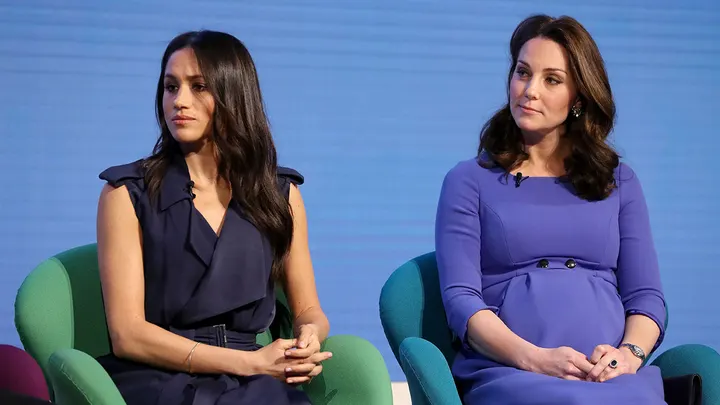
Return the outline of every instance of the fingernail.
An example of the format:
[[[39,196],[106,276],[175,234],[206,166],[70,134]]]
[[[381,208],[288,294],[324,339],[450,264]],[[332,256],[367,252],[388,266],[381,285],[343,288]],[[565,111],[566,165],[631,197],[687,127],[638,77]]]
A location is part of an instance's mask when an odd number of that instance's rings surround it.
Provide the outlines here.
[[[293,353],[289,350],[284,353],[286,354],[284,355],[289,356]]]
[[[332,357],[334,355],[332,353],[328,353],[328,358]]]
[[[305,348],[305,342],[300,342],[299,345],[300,348]]]
[[[284,370],[287,372],[291,372],[292,370],[293,369],[289,367]]]

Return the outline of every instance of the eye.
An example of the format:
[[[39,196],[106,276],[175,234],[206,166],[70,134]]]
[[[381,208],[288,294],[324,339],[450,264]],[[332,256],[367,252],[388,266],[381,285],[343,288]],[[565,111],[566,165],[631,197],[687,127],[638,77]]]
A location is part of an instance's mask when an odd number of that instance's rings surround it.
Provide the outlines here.
[[[529,76],[529,72],[523,67],[518,67],[516,70],[516,74],[521,77],[524,77]]]
[[[171,93],[175,93],[177,90],[177,86],[173,84],[165,84],[164,89],[165,87],[165,90]]]
[[[552,85],[557,85],[562,83],[561,81],[554,77],[549,77],[546,79],[547,83],[548,83]]]
[[[199,83],[197,83],[193,85],[193,90],[194,90],[198,92],[203,92],[207,90],[207,88],[205,84]]]

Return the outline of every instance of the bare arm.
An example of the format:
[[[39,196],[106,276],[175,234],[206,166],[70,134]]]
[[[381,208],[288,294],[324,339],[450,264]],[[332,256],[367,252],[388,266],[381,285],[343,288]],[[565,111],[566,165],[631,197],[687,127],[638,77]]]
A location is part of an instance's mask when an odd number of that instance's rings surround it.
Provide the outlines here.
[[[506,325],[494,312],[487,310],[478,312],[469,319],[467,335],[469,346],[476,351],[497,362],[511,366],[522,370],[533,371],[532,359],[538,356],[541,349],[523,339],[510,330]]]
[[[146,321],[144,307],[144,282],[141,231],[127,188],[123,186],[116,188],[106,184],[100,195],[97,220],[97,237],[100,274],[107,319],[113,351],[116,356],[171,370],[188,371],[187,357],[196,343]],[[195,349],[192,358],[192,372],[199,373],[246,375],[256,374],[252,353],[200,344]]]
[[[291,185],[290,190],[289,202],[292,210],[294,227],[293,238],[289,252],[285,260],[285,288],[291,310],[295,317],[293,325],[299,338],[301,330],[305,324],[316,329],[317,337],[320,343],[328,336],[330,326],[328,320],[321,307],[316,289],[315,280],[309,248],[308,240],[307,219],[304,204],[300,191],[295,185]]]

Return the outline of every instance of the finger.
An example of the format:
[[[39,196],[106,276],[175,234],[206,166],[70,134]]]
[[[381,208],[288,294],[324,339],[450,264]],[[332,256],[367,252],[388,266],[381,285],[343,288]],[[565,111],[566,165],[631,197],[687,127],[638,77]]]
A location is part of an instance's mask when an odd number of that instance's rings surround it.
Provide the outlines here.
[[[307,358],[315,354],[319,353],[320,347],[319,345],[312,345],[304,349],[298,349],[296,348],[287,350],[284,355],[288,358]]]
[[[297,344],[297,340],[295,339],[278,339],[276,341],[281,349],[282,350],[288,350],[296,346]]]
[[[616,377],[625,373],[623,370],[624,368],[620,366],[618,366],[618,367],[614,369],[610,367],[608,367],[602,372],[598,378],[597,382],[604,382]]]
[[[579,369],[584,373],[583,378],[594,368],[595,364],[590,362],[584,355],[578,354],[577,358],[572,359],[572,363]]]
[[[285,368],[285,373],[287,377],[296,376],[301,376],[308,375],[317,365],[313,363],[303,363],[301,364],[295,364],[291,366]]]
[[[584,379],[582,378],[580,378],[573,375],[566,375],[562,377],[562,379],[569,380],[580,381]]]
[[[618,375],[617,369],[614,370],[608,367],[608,368],[601,373],[597,380],[597,382],[604,382],[617,376]]]
[[[303,349],[309,346],[313,341],[318,341],[314,334],[312,328],[306,327],[301,329],[300,337],[299,335],[298,340],[298,348]]]
[[[587,374],[578,368],[572,365],[570,365],[566,371],[562,378],[569,379],[581,379],[585,378]],[[571,377],[573,378],[568,378]]]
[[[312,378],[305,376],[296,376],[288,378],[287,377],[286,382],[289,384],[300,384],[308,382]]]
[[[597,379],[600,375],[607,367],[611,360],[611,356],[607,354],[601,358],[594,366],[591,371],[587,375],[586,380],[591,381],[597,381]]]
[[[609,351],[612,347],[608,345],[598,345],[594,350],[589,360],[592,364],[597,364],[600,359]]]
[[[317,365],[309,374],[310,377],[312,378],[317,376],[322,372],[323,368],[323,366],[321,365]]]
[[[330,352],[320,352],[315,354],[314,354],[306,359],[304,362],[309,363],[319,364],[322,362],[327,360],[332,357],[333,354]]]

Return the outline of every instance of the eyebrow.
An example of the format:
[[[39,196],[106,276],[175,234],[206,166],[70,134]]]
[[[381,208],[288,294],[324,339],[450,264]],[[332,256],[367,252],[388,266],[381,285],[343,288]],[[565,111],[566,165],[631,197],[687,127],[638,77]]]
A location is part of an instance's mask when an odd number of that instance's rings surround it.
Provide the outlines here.
[[[203,79],[205,78],[201,75],[190,75],[192,76],[187,76],[186,79],[191,80]],[[165,78],[172,79],[176,80],[177,78],[173,75],[169,73],[166,73],[164,76]]]
[[[564,70],[559,68],[546,68],[542,71],[546,71],[561,72],[566,74],[568,73]],[[531,66],[526,62],[522,60],[518,60],[518,63],[522,64],[529,67]]]

